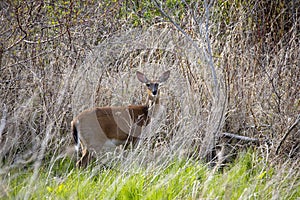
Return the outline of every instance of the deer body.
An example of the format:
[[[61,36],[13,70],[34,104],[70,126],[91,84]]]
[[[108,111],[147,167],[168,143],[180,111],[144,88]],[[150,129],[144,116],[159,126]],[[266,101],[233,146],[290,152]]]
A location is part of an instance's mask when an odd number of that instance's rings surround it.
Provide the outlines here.
[[[137,79],[146,85],[148,93],[147,101],[145,105],[134,105],[119,107],[96,107],[82,112],[76,117],[75,117],[71,123],[73,137],[77,146],[79,151],[79,144],[81,147],[81,158],[77,161],[77,166],[84,167],[88,164],[91,156],[90,152],[100,153],[106,148],[114,148],[120,145],[127,145],[131,143],[134,143],[138,140],[144,126],[148,124],[159,103],[159,84],[166,81],[169,77],[170,72],[168,71],[161,75],[161,77],[156,81],[151,81],[147,79],[145,75],[140,72],[137,72]]]

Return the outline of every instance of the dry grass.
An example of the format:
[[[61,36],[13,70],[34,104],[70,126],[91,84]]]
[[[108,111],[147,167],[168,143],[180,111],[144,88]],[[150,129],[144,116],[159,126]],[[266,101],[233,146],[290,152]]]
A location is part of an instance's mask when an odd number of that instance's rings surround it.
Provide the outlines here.
[[[175,157],[212,158],[215,144],[219,133],[223,131],[259,138],[261,143],[258,149],[262,158],[267,162],[282,163],[284,159],[296,163],[299,159],[299,123],[292,131],[288,132],[300,111],[300,92],[299,6],[297,2],[293,5],[294,10],[284,13],[263,13],[264,3],[249,1],[242,3],[225,2],[206,5],[191,4],[184,7],[181,22],[172,17],[172,12],[177,9],[166,8],[165,15],[170,15],[173,22],[163,22],[167,17],[157,16],[149,25],[141,18],[140,27],[132,28],[133,17],[120,13],[125,6],[129,11],[131,6],[111,2],[106,5],[95,4],[85,7],[76,2],[71,5],[71,11],[63,7],[54,7],[46,2],[42,4],[33,1],[24,5],[17,2],[12,3],[4,2],[0,3],[2,18],[0,48],[0,109],[0,171],[2,175],[25,166],[35,168],[37,173],[42,163],[48,165],[65,155],[68,148],[72,143],[70,132],[70,122],[73,116],[84,109],[95,106],[141,104],[145,97],[142,87],[135,78],[135,70],[141,70],[150,76],[158,74],[167,69],[171,69],[171,77],[163,89],[162,99],[163,109],[160,116],[143,133],[146,139],[143,144],[126,154],[126,159],[122,156],[107,155],[107,162],[117,159],[126,168],[130,169],[132,164],[148,165],[162,168]],[[284,11],[290,6],[273,4],[269,7],[274,10],[278,5]],[[282,144],[276,155],[276,149],[281,141]],[[263,15],[266,21],[259,21]],[[31,179],[33,184],[37,174]],[[122,25],[127,16],[128,22]],[[174,25],[175,21],[181,29]]]

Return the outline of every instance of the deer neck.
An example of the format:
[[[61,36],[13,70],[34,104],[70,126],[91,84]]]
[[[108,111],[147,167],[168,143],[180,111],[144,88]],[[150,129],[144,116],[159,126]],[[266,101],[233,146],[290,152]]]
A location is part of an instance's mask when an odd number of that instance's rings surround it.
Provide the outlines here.
[[[160,103],[159,100],[160,96],[160,92],[158,90],[158,94],[156,96],[148,95],[146,105],[148,108],[148,112],[150,116],[155,116],[155,115],[158,111]]]

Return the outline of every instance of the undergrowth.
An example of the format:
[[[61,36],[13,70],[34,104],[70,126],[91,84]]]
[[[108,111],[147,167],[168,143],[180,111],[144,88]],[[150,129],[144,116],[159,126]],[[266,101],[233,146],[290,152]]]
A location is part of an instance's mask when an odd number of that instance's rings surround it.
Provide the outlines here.
[[[300,117],[300,56],[299,23],[300,1],[238,1],[234,0],[220,1],[180,1],[176,0],[160,1],[125,1],[91,0],[87,1],[3,0],[0,4],[0,185],[0,199],[219,199],[299,199]],[[143,145],[129,156],[117,154],[108,158],[104,168],[96,164],[85,170],[76,170],[73,160],[66,158],[69,154],[67,147],[75,144],[69,130],[72,119],[85,109],[94,107],[140,105],[145,102],[146,94],[134,76],[137,70],[153,77],[166,69],[171,71],[170,79],[162,89],[161,100],[162,112],[147,129],[150,136]],[[204,161],[212,161],[219,134],[224,132],[259,139],[258,151],[241,154],[234,162],[220,170],[211,169]],[[236,146],[224,143],[223,147]]]
[[[217,170],[209,167],[199,161],[185,160],[176,159],[170,162],[164,170],[159,170],[156,168],[136,166],[129,171],[123,169],[121,165],[113,169],[98,168],[92,167],[85,169],[70,168],[70,164],[74,161],[66,159],[60,162],[56,163],[57,167],[53,167],[50,173],[48,168],[41,168],[39,176],[34,185],[28,185],[28,181],[34,173],[30,170],[26,170],[22,173],[11,174],[7,183],[10,190],[5,199],[10,199],[21,198],[28,191],[30,191],[30,199],[117,199],[121,200],[146,199],[203,199],[207,198],[212,199],[296,199],[300,196],[299,181],[298,173],[283,172],[282,168],[287,166],[275,167],[277,166],[270,167],[262,159],[258,160],[255,152],[247,152],[240,155],[235,162],[221,170]]]

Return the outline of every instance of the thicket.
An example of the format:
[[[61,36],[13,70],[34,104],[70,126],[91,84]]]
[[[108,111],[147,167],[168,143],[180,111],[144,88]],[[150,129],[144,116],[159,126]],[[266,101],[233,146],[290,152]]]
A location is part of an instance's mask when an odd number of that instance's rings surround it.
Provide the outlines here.
[[[8,173],[26,167],[34,170],[32,181],[37,178],[38,170],[43,165],[50,165],[65,156],[67,147],[73,144],[70,133],[70,120],[83,109],[94,106],[140,104],[145,97],[143,90],[137,83],[134,76],[136,70],[141,70],[150,76],[167,69],[171,69],[171,79],[164,89],[163,100],[165,109],[156,126],[152,127],[151,144],[141,151],[133,152],[134,158],[139,157],[137,162],[161,162],[166,158],[183,157],[210,161],[213,157],[220,133],[227,132],[260,139],[260,144],[257,148],[260,157],[272,164],[294,163],[295,175],[299,175],[299,164],[300,132],[300,40],[300,1],[271,1],[240,0],[214,1],[179,1],[175,0],[159,1],[136,1],[132,0],[102,1],[62,1],[16,1],[0,1],[0,119],[0,174],[4,183]],[[123,166],[128,163],[121,159]]]

